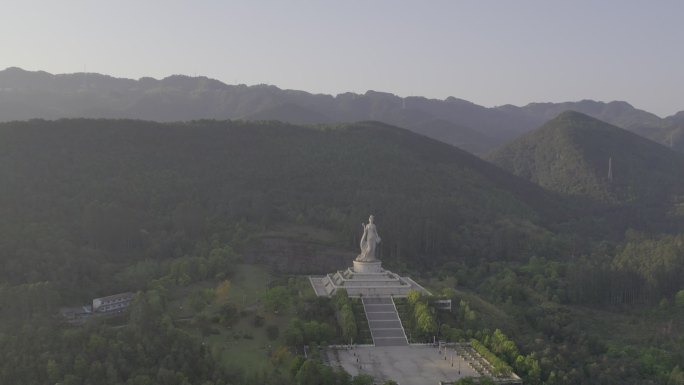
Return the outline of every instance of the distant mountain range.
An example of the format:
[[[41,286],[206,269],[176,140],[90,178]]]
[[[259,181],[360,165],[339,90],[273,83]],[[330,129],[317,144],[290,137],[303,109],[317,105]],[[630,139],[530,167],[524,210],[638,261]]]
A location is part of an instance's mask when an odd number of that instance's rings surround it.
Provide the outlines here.
[[[335,96],[280,89],[270,85],[228,85],[214,79],[176,75],[159,80],[145,77],[138,80],[117,78],[93,73],[83,73],[55,75],[44,72],[31,72],[16,68],[8,68],[0,72],[0,121],[24,120],[35,118],[51,119],[80,117],[91,118],[131,118],[165,122],[210,119],[276,120],[297,124],[336,123],[374,120],[402,127],[423,135],[434,138],[476,154],[482,155],[521,135],[534,129],[566,110],[575,110],[623,128],[676,149],[684,149],[684,111],[663,119],[653,114],[635,108],[625,102],[606,103],[587,100],[578,102],[556,103],[535,103],[520,107],[510,105],[488,108],[463,100],[452,97],[442,100],[413,96],[404,98],[388,93],[369,91],[364,94],[345,93]]]

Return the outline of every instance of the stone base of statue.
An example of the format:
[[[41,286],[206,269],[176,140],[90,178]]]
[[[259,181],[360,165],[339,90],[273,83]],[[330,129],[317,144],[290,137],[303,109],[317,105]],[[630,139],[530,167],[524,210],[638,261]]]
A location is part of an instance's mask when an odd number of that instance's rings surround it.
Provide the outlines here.
[[[365,261],[353,260],[353,272],[361,274],[376,274],[384,272],[381,266],[381,261],[377,260],[373,261]]]
[[[347,269],[323,276],[309,276],[310,282],[317,295],[327,297],[333,296],[339,290],[344,289],[350,297],[406,297],[410,290],[415,290],[431,296],[431,293],[408,277],[402,277],[388,270],[383,269],[379,260],[369,262],[353,260],[353,267]]]

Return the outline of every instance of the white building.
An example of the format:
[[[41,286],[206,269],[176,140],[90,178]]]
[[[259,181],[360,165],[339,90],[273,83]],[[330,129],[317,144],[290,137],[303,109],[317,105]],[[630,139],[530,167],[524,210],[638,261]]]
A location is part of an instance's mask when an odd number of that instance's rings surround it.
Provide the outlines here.
[[[126,292],[105,297],[97,298],[93,299],[92,303],[92,307],[93,313],[106,314],[118,313],[123,311],[129,307],[134,297],[134,293]]]

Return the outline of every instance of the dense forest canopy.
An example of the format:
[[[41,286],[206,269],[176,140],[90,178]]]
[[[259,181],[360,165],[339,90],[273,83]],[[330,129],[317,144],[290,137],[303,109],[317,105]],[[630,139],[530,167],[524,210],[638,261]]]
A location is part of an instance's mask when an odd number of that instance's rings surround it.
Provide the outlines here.
[[[418,259],[424,255],[498,259],[512,254],[546,232],[540,226],[548,213],[556,210],[545,192],[462,151],[406,131],[374,123],[334,127],[307,128],[278,123],[210,122],[163,124],[138,121],[94,120],[62,120],[4,124],[0,129],[0,176],[3,180],[2,209],[4,279],[17,283],[52,279],[55,273],[72,265],[51,254],[75,255],[92,253],[88,260],[110,253],[117,253],[117,258],[164,258],[186,254],[194,239],[215,235],[243,221],[248,226],[267,226],[274,223],[304,223],[336,230],[345,245],[351,246],[358,235],[357,222],[372,212],[382,220],[385,235],[382,254],[388,261]]]

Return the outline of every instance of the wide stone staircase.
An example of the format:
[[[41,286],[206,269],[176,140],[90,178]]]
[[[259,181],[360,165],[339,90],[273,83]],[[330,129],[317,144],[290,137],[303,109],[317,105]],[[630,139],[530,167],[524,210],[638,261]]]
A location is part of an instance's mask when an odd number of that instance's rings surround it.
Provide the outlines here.
[[[362,297],[364,309],[367,318],[373,341],[375,346],[407,346],[408,342],[394,303],[391,297]]]

